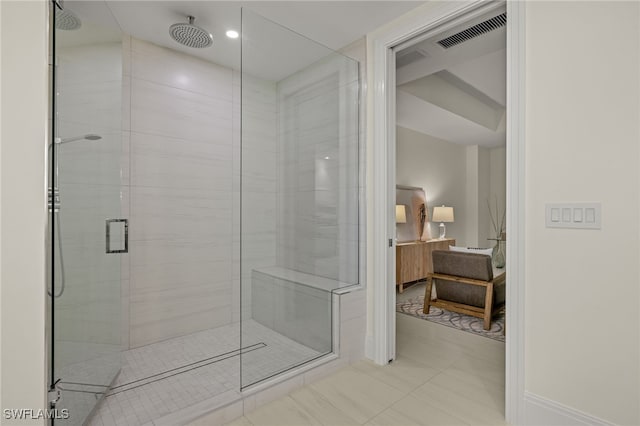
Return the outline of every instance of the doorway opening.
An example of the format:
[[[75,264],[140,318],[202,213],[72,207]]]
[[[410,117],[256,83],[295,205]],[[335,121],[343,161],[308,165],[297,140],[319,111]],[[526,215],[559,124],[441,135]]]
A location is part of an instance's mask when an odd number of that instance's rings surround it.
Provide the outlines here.
[[[485,409],[482,414],[454,410],[466,421],[473,422],[483,415],[488,422],[504,422],[505,339],[504,335],[506,212],[506,10],[504,6],[466,20],[448,29],[426,37],[419,36],[395,48],[395,190],[396,236],[395,261],[396,360],[423,366],[434,373],[415,391],[436,398],[446,398],[446,389],[467,388],[472,391],[456,398],[457,403],[467,406],[480,403]]]
[[[516,423],[522,418],[523,384],[523,344],[524,314],[523,283],[524,261],[524,125],[524,9],[517,4],[465,2],[423,8],[412,16],[374,34],[369,38],[368,51],[373,68],[367,85],[375,88],[370,100],[373,122],[370,128],[370,146],[373,151],[372,182],[373,206],[370,235],[377,243],[371,246],[373,263],[368,270],[372,277],[373,305],[372,338],[367,348],[369,356],[381,365],[396,358],[396,255],[396,185],[405,182],[396,182],[396,114],[396,81],[403,76],[396,68],[396,53],[439,34],[448,36],[447,32],[492,12],[494,17],[503,13],[505,8],[509,19],[506,25],[506,114],[504,121],[506,139],[505,158],[506,194],[504,203],[506,228],[509,232],[509,242],[505,249],[507,264],[505,269],[509,282],[505,290],[505,322],[509,324],[505,333],[505,362],[504,373],[505,417],[508,422]],[[455,222],[449,224],[450,237],[455,232]],[[444,82],[451,84],[455,79],[445,74]],[[434,210],[432,205],[427,210],[431,216]]]

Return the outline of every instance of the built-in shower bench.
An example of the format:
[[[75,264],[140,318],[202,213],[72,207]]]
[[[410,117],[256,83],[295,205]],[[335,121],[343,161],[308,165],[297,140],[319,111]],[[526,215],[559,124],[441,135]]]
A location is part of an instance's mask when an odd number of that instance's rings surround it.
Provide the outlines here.
[[[354,285],[352,284],[324,277],[310,274],[282,267],[278,266],[271,266],[252,269],[255,272],[288,281],[312,288],[322,290],[336,294],[341,294],[349,292]]]
[[[261,324],[293,340],[321,353],[328,353],[332,351],[334,303],[338,301],[337,295],[348,291],[343,291],[349,284],[323,277],[317,276],[281,267],[272,266],[253,269],[251,279],[251,317]]]

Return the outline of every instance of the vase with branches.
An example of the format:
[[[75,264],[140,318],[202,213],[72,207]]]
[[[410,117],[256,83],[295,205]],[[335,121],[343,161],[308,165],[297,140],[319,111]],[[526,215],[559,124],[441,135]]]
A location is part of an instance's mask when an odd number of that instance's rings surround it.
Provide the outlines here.
[[[505,229],[506,209],[503,210],[501,215],[500,212],[497,197],[495,199],[495,215],[488,199],[487,204],[495,238],[489,238],[496,242],[492,254],[493,263],[498,268],[503,268],[505,265],[504,242],[506,239]]]

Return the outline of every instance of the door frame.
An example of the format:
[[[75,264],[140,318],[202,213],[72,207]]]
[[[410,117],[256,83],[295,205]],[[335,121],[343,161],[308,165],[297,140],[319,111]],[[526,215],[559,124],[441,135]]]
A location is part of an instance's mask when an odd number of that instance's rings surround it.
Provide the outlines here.
[[[370,213],[368,219],[368,268],[370,300],[370,332],[366,346],[366,356],[382,366],[395,358],[395,286],[389,285],[395,281],[395,218],[393,210],[395,205],[395,157],[396,151],[395,128],[395,56],[393,49],[413,38],[438,33],[480,14],[505,5],[503,1],[468,0],[456,2],[429,2],[367,36],[367,84],[370,91],[367,108],[367,149],[370,163],[369,170],[368,189]],[[521,424],[524,419],[524,351],[525,187],[525,2],[507,1],[507,143],[507,227],[509,234],[506,271],[509,278],[506,294],[506,369],[505,416],[508,423]]]

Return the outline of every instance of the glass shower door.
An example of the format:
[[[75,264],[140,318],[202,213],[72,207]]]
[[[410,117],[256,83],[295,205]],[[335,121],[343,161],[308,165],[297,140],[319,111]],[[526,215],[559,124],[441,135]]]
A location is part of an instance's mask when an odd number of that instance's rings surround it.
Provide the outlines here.
[[[128,198],[127,183],[129,166],[127,140],[123,135],[122,94],[122,38],[119,32],[85,22],[73,10],[73,2],[65,2],[66,10],[53,3],[52,23],[53,39],[51,67],[53,113],[49,151],[51,166],[50,185],[49,294],[51,322],[50,385],[61,392],[54,407],[59,410],[67,409],[68,417],[54,420],[56,424],[81,425],[86,421],[120,370],[121,338],[121,292],[128,279]],[[109,18],[109,10],[105,8],[104,19]]]
[[[358,107],[359,87],[358,62],[260,16],[244,8],[242,12],[241,197],[241,385],[243,389],[332,353],[337,329],[334,312],[335,290],[359,283],[359,214]]]

